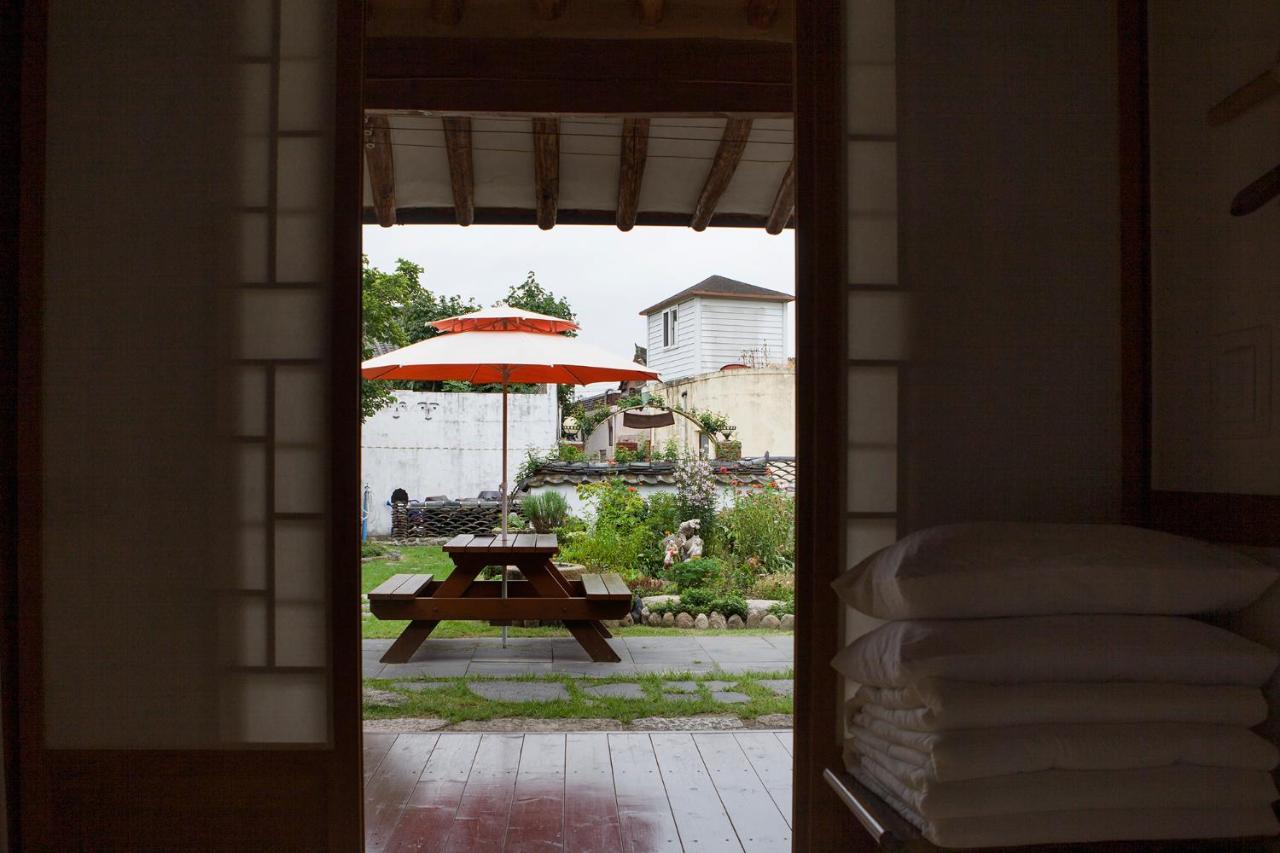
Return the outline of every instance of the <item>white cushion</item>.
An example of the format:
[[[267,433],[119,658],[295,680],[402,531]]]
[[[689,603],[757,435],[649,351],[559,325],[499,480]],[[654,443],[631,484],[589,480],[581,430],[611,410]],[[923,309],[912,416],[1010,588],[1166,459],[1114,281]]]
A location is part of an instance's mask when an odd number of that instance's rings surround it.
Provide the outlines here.
[[[1097,615],[958,620],[914,620],[890,622],[859,638],[839,653],[831,664],[845,676],[859,683],[879,687],[907,687],[927,677],[991,683],[1135,681],[1261,686],[1277,667],[1277,652],[1217,627],[1186,617]]]
[[[941,526],[918,531],[868,557],[832,583],[839,596],[853,608],[880,619],[968,618],[1092,613],[1191,614],[1238,610],[1255,601],[1280,575],[1280,570],[1233,550],[1189,538],[1128,526],[1024,523],[973,523]]]

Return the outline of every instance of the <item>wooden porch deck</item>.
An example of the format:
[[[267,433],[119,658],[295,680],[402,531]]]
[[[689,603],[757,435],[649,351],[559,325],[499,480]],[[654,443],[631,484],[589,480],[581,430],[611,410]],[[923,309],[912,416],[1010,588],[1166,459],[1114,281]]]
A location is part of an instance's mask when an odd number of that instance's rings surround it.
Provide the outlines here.
[[[369,733],[364,734],[366,851],[490,852],[564,851],[570,853],[737,852],[779,853],[791,849],[791,732],[744,731],[739,732],[399,734]]]

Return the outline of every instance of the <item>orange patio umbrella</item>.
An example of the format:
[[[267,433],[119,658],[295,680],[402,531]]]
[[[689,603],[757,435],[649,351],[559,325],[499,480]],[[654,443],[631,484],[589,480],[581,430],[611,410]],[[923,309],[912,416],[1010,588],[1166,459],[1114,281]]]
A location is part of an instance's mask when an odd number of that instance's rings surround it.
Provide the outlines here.
[[[446,333],[362,362],[362,375],[365,379],[433,381],[462,380],[474,383],[496,383],[502,385],[502,495],[501,532],[506,542],[509,495],[507,476],[508,406],[508,384],[519,383],[591,384],[596,382],[658,379],[658,373],[560,332],[578,329],[576,322],[502,305],[433,322],[432,326]],[[502,573],[504,598],[506,593],[506,572]]]

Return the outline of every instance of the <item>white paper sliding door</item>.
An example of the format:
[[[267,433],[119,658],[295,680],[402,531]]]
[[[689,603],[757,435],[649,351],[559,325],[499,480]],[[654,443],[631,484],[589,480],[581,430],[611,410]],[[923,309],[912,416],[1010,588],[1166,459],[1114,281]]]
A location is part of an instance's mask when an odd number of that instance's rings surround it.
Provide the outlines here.
[[[23,575],[39,585],[22,603],[36,609],[23,675],[38,681],[24,704],[24,834],[31,849],[109,848],[206,849],[353,849],[359,840],[358,665],[355,431],[357,425],[360,4],[349,0],[259,0],[74,4],[48,3],[43,180],[23,186],[43,204],[39,276],[27,279],[39,303],[27,431],[38,451],[27,463],[32,532]]]

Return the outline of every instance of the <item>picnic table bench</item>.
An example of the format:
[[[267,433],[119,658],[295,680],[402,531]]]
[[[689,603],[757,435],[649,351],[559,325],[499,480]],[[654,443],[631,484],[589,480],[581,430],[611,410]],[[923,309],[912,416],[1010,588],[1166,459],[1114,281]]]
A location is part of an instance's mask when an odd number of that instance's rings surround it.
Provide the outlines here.
[[[411,621],[381,659],[383,663],[407,663],[441,620],[560,620],[595,662],[617,662],[621,659],[605,640],[612,635],[600,620],[623,618],[632,608],[632,592],[617,574],[585,574],[578,580],[565,579],[551,559],[559,550],[554,534],[516,533],[503,536],[457,535],[442,547],[456,567],[442,582],[427,574],[397,574],[369,592],[370,612],[379,619]],[[507,581],[507,598],[502,597],[502,580],[479,580],[482,570],[488,566],[517,567],[524,579]]]

